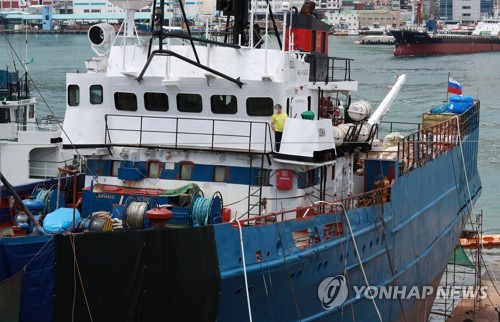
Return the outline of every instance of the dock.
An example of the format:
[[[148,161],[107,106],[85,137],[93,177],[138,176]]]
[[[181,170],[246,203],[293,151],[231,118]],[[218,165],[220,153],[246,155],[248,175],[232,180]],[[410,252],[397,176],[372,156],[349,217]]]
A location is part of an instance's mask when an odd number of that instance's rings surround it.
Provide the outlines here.
[[[476,309],[474,312],[474,299],[463,299],[457,306],[446,320],[446,322],[462,322],[466,321],[483,322],[491,322],[500,321],[500,297],[491,280],[488,273],[484,273],[481,279],[483,286],[487,287],[487,298],[476,303]],[[500,277],[500,261],[495,262],[490,264],[490,274],[494,274],[497,279]]]

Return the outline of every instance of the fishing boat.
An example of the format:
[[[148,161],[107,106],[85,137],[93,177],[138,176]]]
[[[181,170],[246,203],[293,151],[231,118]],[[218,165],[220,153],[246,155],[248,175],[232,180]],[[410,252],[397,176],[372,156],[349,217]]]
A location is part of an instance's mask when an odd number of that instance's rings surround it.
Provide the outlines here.
[[[19,192],[31,192],[36,185],[48,179],[58,177],[58,167],[73,165],[73,153],[67,153],[62,150],[61,120],[51,115],[40,118],[37,112],[38,106],[38,101],[31,91],[31,81],[26,67],[28,63],[19,61],[23,67],[23,71],[17,70],[15,62],[0,71],[0,172],[8,174],[10,182],[18,187]],[[12,223],[9,209],[8,192],[1,188],[0,192],[3,202],[0,202],[0,226]],[[4,47],[9,48],[10,42]]]
[[[6,316],[18,317],[22,321],[155,321],[161,319],[180,321],[353,321],[426,320],[436,294],[419,297],[405,295],[399,288],[436,287],[481,190],[477,164],[480,105],[476,100],[461,114],[423,114],[421,124],[413,124],[404,135],[389,131],[399,125],[382,121],[407,78],[401,74],[374,113],[367,101],[354,101],[350,93],[358,90],[358,83],[350,77],[351,58],[331,57],[328,53],[328,25],[310,15],[295,14],[287,4],[283,8],[283,33],[275,33],[278,49],[270,46],[268,29],[258,42],[253,32],[256,1],[231,1],[217,7],[226,18],[230,36],[218,41],[165,32],[162,0],[156,8],[149,41],[135,35],[132,12],[148,5],[148,1],[113,1],[128,12],[118,35],[107,23],[90,27],[88,37],[97,57],[87,61],[87,72],[66,75],[67,107],[64,122],[63,149],[74,150],[86,158],[85,184],[81,191],[74,182],[56,195],[33,193],[60,204],[48,210],[43,206],[55,202],[37,198],[13,202],[18,209],[12,227],[22,227],[24,234],[0,239],[0,296]],[[286,114],[281,141],[277,142],[270,123],[278,103]],[[366,287],[389,287],[399,292],[389,299],[358,292]],[[72,175],[71,169],[60,169]]]
[[[494,16],[485,18],[480,21],[470,35],[464,34],[457,34],[438,32],[439,31],[430,32],[413,28],[391,30],[392,35],[394,36],[396,45],[394,51],[394,56],[420,56],[435,55],[458,54],[465,54],[500,51],[500,19],[497,11]]]
[[[27,74],[20,76],[19,70],[2,69],[0,75],[0,170],[10,174],[10,180],[15,184],[27,183],[57,176],[57,167],[65,164],[56,162],[60,157],[61,130],[59,124],[60,120],[54,117],[37,118],[37,101],[35,96],[31,95]]]

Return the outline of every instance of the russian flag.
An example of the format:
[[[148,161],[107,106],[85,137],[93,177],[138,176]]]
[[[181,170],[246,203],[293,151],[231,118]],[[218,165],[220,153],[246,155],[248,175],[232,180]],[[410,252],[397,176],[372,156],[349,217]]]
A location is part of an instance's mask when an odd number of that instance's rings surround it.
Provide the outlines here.
[[[451,93],[459,95],[463,94],[462,93],[462,86],[455,80],[451,78],[449,78],[448,85],[448,92]]]

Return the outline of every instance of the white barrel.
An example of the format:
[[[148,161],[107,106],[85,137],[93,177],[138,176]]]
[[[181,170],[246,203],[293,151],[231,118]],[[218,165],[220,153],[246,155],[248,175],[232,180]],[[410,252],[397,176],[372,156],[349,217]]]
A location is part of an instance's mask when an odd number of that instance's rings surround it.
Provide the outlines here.
[[[367,119],[370,115],[372,110],[371,106],[368,102],[364,101],[356,101],[349,106],[348,113],[349,117],[354,121],[358,122]]]

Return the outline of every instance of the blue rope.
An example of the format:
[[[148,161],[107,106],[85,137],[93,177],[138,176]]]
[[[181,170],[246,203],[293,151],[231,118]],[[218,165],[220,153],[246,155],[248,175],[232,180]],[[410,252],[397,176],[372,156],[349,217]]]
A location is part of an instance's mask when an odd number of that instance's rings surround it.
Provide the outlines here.
[[[196,198],[193,205],[192,212],[193,226],[195,226],[208,225],[208,221],[210,210],[211,203],[212,199],[202,198],[204,197],[199,197],[197,198]]]

